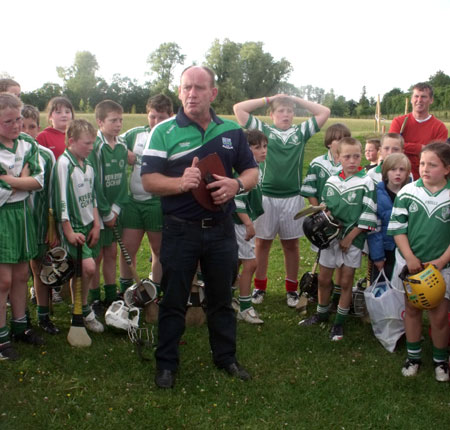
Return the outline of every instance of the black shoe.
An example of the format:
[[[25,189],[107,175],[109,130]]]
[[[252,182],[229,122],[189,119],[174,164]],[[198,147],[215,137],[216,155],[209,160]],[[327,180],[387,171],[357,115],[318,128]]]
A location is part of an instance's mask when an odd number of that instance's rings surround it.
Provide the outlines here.
[[[91,307],[94,312],[96,317],[98,318],[102,318],[104,315],[107,309],[105,306],[104,302],[103,302],[99,300],[95,300],[91,303]]]
[[[0,345],[0,360],[8,360],[15,361],[19,359],[19,355],[13,347],[9,341],[5,343]]]
[[[12,338],[14,341],[18,341],[33,345],[34,345],[38,346],[46,344],[43,338],[34,332],[32,328],[28,328],[23,332],[18,334],[14,334],[13,333]]]
[[[167,369],[157,369],[155,377],[155,384],[160,388],[166,389],[170,388],[174,388],[173,387],[175,383],[175,372]]]
[[[227,372],[230,376],[238,378],[244,381],[250,380],[251,378],[250,374],[237,362],[235,362],[221,368]]]
[[[53,335],[59,334],[60,330],[56,327],[50,319],[48,315],[46,317],[38,322],[39,327],[47,333]]]

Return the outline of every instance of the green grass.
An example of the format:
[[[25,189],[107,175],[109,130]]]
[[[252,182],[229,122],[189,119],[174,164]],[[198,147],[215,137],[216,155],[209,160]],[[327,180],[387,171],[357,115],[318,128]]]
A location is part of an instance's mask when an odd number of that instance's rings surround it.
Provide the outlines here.
[[[71,319],[68,303],[55,306],[55,320],[63,334],[54,337],[46,336],[47,345],[39,348],[23,345],[17,345],[22,358],[19,362],[0,362],[0,430],[29,429],[120,429],[133,428],[166,429],[407,429],[448,428],[450,421],[449,385],[435,382],[431,359],[431,345],[424,327],[423,366],[417,378],[407,379],[401,376],[400,369],[406,353],[403,341],[394,354],[386,352],[372,334],[371,325],[353,317],[346,324],[345,340],[332,344],[328,338],[328,327],[299,328],[300,315],[285,305],[283,258],[279,242],[275,241],[271,254],[268,293],[264,303],[257,308],[265,322],[260,328],[238,322],[238,358],[253,375],[253,380],[246,383],[230,378],[214,367],[211,360],[206,327],[187,329],[180,347],[180,367],[175,388],[167,391],[157,390],[153,382],[155,366],[151,347],[144,351],[148,361],[141,361],[134,346],[125,334],[109,329],[103,334],[94,334],[92,347],[85,349],[72,349],[65,339]],[[356,136],[361,138],[373,132],[372,121],[345,121]],[[301,238],[301,273],[311,269],[314,257],[306,240]],[[144,241],[138,255],[138,272],[143,278],[149,271],[148,244]],[[323,152],[323,131],[308,142],[307,161]],[[129,118],[124,128],[141,123],[145,116]],[[151,330],[156,334],[156,328],[146,325]],[[36,308],[30,306],[34,317]],[[310,304],[309,313],[315,310]]]

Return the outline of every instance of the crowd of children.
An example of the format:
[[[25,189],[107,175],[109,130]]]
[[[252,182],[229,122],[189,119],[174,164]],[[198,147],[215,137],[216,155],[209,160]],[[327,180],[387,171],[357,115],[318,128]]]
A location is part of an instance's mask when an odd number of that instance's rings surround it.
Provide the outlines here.
[[[239,254],[237,319],[252,324],[262,324],[263,320],[253,306],[262,303],[267,290],[269,258],[272,241],[279,236],[284,256],[286,300],[289,307],[298,305],[299,239],[303,234],[302,221],[293,217],[305,207],[304,198],[313,206],[323,205],[325,213],[341,225],[340,235],[324,249],[312,248],[319,254],[318,299],[316,312],[298,323],[302,328],[328,322],[333,304],[337,310],[329,335],[333,342],[344,338],[344,324],[350,309],[355,270],[361,266],[363,255],[368,254],[374,280],[381,270],[397,289],[403,287],[398,275],[405,265],[411,274],[419,272],[428,264],[434,264],[444,277],[447,288],[444,300],[429,312],[432,335],[435,374],[438,381],[449,381],[447,344],[449,336],[447,318],[450,293],[450,144],[437,142],[426,145],[420,153],[419,180],[413,181],[410,161],[403,153],[404,139],[400,133],[389,133],[366,141],[364,154],[369,164],[362,168],[363,147],[345,124],[337,123],[327,127],[324,141],[326,153],[313,159],[303,179],[302,174],[306,142],[327,122],[330,112],[327,107],[295,97],[280,94],[241,102],[233,106],[237,120],[246,130],[247,140],[260,169],[260,183],[249,192],[236,196],[235,229]],[[20,85],[11,79],[0,80],[0,341],[0,359],[17,359],[19,355],[10,339],[40,346],[45,340],[31,327],[27,307],[29,271],[31,267],[39,328],[49,334],[59,334],[59,329],[50,318],[51,294],[40,278],[40,268],[48,250],[60,245],[74,261],[82,248],[82,310],[85,327],[94,332],[102,332],[105,328],[99,320],[106,308],[134,283],[130,267],[120,258],[120,280],[116,285],[117,244],[114,229],[118,230],[135,266],[137,251],[146,232],[151,250],[151,279],[159,290],[162,273],[159,257],[162,233],[162,217],[160,197],[144,191],[140,177],[142,156],[152,128],[173,115],[172,102],[162,94],[151,98],[147,103],[148,126],[136,127],[121,134],[123,108],[109,99],[101,102],[94,108],[98,132],[89,121],[76,119],[71,101],[64,97],[53,97],[47,108],[49,126],[40,133],[39,112],[34,106],[21,105]],[[422,312],[406,301],[405,323],[407,344],[407,359],[401,372],[406,376],[415,376],[421,364],[421,342]],[[293,123],[296,106],[312,113],[312,117],[298,126]],[[260,108],[268,108],[274,125],[267,124],[251,113]],[[52,234],[50,207],[53,211],[59,234]],[[11,334],[6,321],[8,300],[11,306]],[[104,293],[100,288],[100,267],[103,267]]]

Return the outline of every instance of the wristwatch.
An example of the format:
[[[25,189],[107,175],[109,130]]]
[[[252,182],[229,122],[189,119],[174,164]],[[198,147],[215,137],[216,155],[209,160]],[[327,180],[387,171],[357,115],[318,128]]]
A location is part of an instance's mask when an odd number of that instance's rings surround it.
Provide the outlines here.
[[[238,192],[235,194],[237,195],[241,194],[245,192],[245,189],[242,182],[239,178],[234,178],[238,183],[239,187]]]

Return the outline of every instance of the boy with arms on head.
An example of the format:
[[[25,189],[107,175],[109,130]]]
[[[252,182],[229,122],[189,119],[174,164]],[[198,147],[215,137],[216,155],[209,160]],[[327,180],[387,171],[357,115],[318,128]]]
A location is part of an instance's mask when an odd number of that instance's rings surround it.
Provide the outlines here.
[[[94,332],[103,332],[104,327],[95,317],[94,313],[87,302],[89,288],[95,277],[95,259],[99,253],[100,222],[96,203],[95,190],[95,171],[87,158],[93,149],[96,136],[95,128],[87,121],[82,119],[72,121],[67,130],[67,148],[57,161],[54,171],[53,182],[55,209],[55,217],[59,223],[62,244],[72,258],[77,259],[77,246],[82,245],[82,306],[83,320],[86,328]]]
[[[369,170],[367,175],[372,178],[375,183],[376,184],[382,181],[382,170],[383,160],[387,158],[390,154],[403,152],[404,141],[403,137],[399,134],[390,132],[383,135],[381,139],[381,144],[379,152],[379,163],[376,167]]]
[[[158,289],[161,281],[162,271],[160,261],[160,256],[162,221],[162,214],[160,197],[145,191],[142,184],[141,175],[142,155],[151,130],[156,124],[167,119],[173,115],[173,109],[171,100],[163,94],[158,94],[148,100],[146,108],[148,120],[148,126],[136,127],[128,131],[121,136],[124,140],[128,148],[130,161],[130,151],[133,168],[130,178],[129,191],[129,199],[123,213],[122,222],[123,231],[122,238],[124,245],[131,257],[134,267],[136,263],[136,254],[146,231],[152,254],[152,264],[151,277]],[[122,294],[133,282],[131,271],[122,254],[120,260],[120,287]]]
[[[31,190],[41,189],[43,182],[43,176],[38,157],[38,146],[34,139],[21,131],[22,125],[21,111],[22,103],[15,95],[3,92],[0,96],[0,251],[0,360],[7,359],[15,360],[19,356],[10,343],[9,331],[6,324],[6,303],[9,295],[12,311],[11,327],[13,340],[41,346],[44,340],[29,327],[26,314],[27,286],[29,275],[29,261],[37,254],[36,235],[31,212],[27,201]]]
[[[280,94],[274,96],[248,100],[235,104],[233,108],[239,124],[247,129],[258,129],[266,135],[269,142],[267,156],[262,168],[263,173],[262,184],[264,214],[256,221],[256,249],[257,265],[252,303],[262,303],[267,286],[267,274],[270,249],[274,238],[279,235],[285,259],[287,303],[289,307],[295,307],[298,302],[298,297],[299,239],[303,234],[302,223],[294,219],[294,215],[304,207],[304,199],[300,195],[304,150],[307,140],[323,126],[330,115],[330,111],[327,107],[292,96]],[[300,125],[293,125],[294,109],[296,105],[309,111],[314,116]],[[270,104],[270,115],[273,122],[272,127],[250,114],[255,110]]]
[[[262,324],[263,322],[258,315],[252,306],[251,299],[251,282],[256,269],[255,247],[254,238],[255,234],[254,221],[263,213],[262,202],[262,192],[260,182],[256,187],[246,193],[235,196],[236,211],[233,217],[235,224],[235,230],[238,247],[238,255],[239,259],[242,264],[242,270],[238,280],[239,288],[239,311],[236,318],[252,324]],[[257,163],[262,163],[266,158],[268,142],[266,136],[261,132],[257,130],[247,130],[246,135],[251,150]]]
[[[96,180],[96,194],[98,205],[98,210],[103,223],[100,236],[100,253],[96,259],[96,274],[92,288],[89,293],[90,301],[97,315],[103,312],[103,305],[100,301],[101,296],[99,284],[100,278],[100,265],[103,258],[103,271],[106,308],[117,299],[116,271],[117,246],[112,228],[118,223],[121,212],[128,200],[127,181],[127,171],[128,149],[123,139],[119,137],[122,126],[122,118],[123,110],[122,106],[112,100],[104,100],[97,105],[95,109],[96,120],[99,128],[93,150],[88,157],[94,167]]]
[[[327,180],[322,193],[322,200],[330,214],[342,225],[341,238],[333,240],[328,248],[322,250],[319,262],[320,266],[318,280],[318,298],[317,313],[298,324],[305,326],[315,325],[328,320],[329,316],[329,304],[331,280],[335,268],[341,267],[341,294],[338,305],[336,318],[330,334],[331,341],[340,341],[343,337],[343,324],[349,311],[352,297],[352,288],[355,269],[360,267],[363,249],[367,230],[372,230],[376,228],[376,197],[374,184],[360,165],[362,154],[362,147],[359,141],[349,136],[340,140],[338,146],[339,159],[342,165],[342,171],[337,175],[333,175]]]

